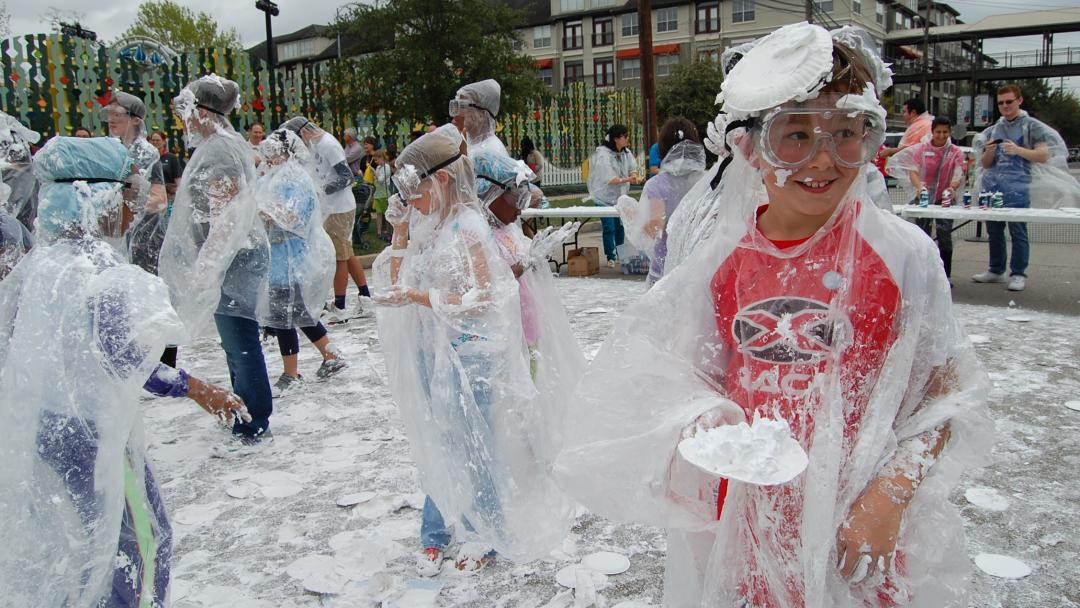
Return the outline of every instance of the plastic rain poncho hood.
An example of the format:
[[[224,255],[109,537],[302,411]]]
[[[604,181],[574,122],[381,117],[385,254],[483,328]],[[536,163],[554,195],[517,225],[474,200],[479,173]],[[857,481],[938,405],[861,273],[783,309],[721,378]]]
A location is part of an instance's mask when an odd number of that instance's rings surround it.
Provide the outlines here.
[[[451,103],[453,113],[459,113],[463,118],[463,127],[470,155],[474,155],[482,151],[493,151],[509,156],[504,144],[496,135],[496,118],[499,112],[501,97],[501,88],[498,82],[492,79],[467,84],[458,90],[454,99]]]
[[[865,605],[966,606],[965,589],[970,572],[962,523],[948,497],[963,470],[988,459],[993,428],[986,414],[986,378],[952,310],[949,286],[933,243],[913,225],[875,207],[869,199],[864,165],[829,220],[806,241],[780,250],[756,228],[764,180],[752,146],[737,146],[724,178],[710,196],[721,197],[711,236],[622,315],[583,379],[566,421],[564,448],[554,468],[562,487],[591,510],[614,521],[643,523],[669,528],[664,606],[861,607]],[[906,474],[913,470],[930,436],[947,424],[952,436],[907,507],[896,548],[903,561],[888,578],[849,585],[837,569],[837,534],[856,498],[887,463]],[[758,486],[695,473],[675,451],[684,430],[706,412],[728,424],[758,416],[784,419],[809,457],[809,468],[787,484]]]
[[[646,181],[639,201],[627,196],[620,197],[618,204],[620,217],[626,229],[627,239],[651,260],[649,283],[653,283],[663,276],[667,250],[667,225],[686,194],[702,177],[705,171],[705,150],[701,144],[691,141],[678,141],[664,156],[659,174]]]
[[[1033,208],[1080,208],[1080,182],[1068,171],[1068,149],[1063,139],[1057,131],[1021,110],[1018,118],[1019,124],[1013,124],[1011,130],[1009,121],[1002,117],[994,124],[977,135],[973,143],[976,157],[973,195],[982,191],[1003,193],[1006,207],[1017,206],[1016,201],[1027,199]],[[997,146],[992,167],[988,169],[983,167],[980,159],[988,142],[997,139],[1011,140],[1026,148],[1046,147],[1051,156],[1046,162],[1034,163],[1005,153],[1003,146]],[[1013,136],[1017,130],[1021,133],[1019,139]]]
[[[621,195],[626,195],[629,191],[629,183],[613,184],[608,183],[615,177],[628,177],[637,167],[636,159],[633,154],[628,148],[618,152],[605,145],[599,145],[589,159],[589,172],[587,184],[589,194],[597,205],[604,206],[614,206]]]
[[[125,473],[135,488],[144,483],[145,457],[139,412],[139,396],[166,343],[183,339],[180,323],[170,307],[165,286],[160,280],[125,262],[114,248],[93,236],[96,197],[87,195],[84,182],[45,184],[40,222],[49,226],[66,225],[65,234],[39,243],[0,284],[0,429],[0,445],[5,465],[0,471],[0,534],[6,547],[0,558],[0,585],[10,606],[96,607],[112,590],[119,535],[125,504]],[[91,177],[72,170],[95,165],[97,176],[124,175],[128,154],[117,140],[60,138],[50,141],[35,159],[35,169],[43,180],[64,176]],[[160,542],[168,527],[155,511],[149,513],[147,530]],[[85,224],[71,224],[67,218],[85,218]],[[83,156],[92,150],[98,152],[90,160]]]
[[[3,210],[15,217],[28,229],[32,231],[37,208],[37,193],[38,183],[31,170],[31,154],[30,145],[40,141],[40,134],[26,127],[13,117],[0,111],[0,168],[3,172],[3,182],[11,189],[3,204]]]
[[[378,284],[391,285],[391,266],[401,263],[394,285],[420,290],[430,298],[431,308],[410,304],[395,308],[379,306],[377,320],[392,391],[407,432],[423,490],[433,499],[448,524],[456,524],[459,535],[471,536],[514,561],[541,558],[560,545],[573,516],[548,474],[544,441],[545,413],[535,406],[536,391],[530,377],[527,346],[523,334],[518,286],[475,199],[473,166],[469,158],[458,156],[461,137],[450,124],[418,139],[403,150],[396,161],[395,182],[403,186],[403,199],[409,200],[412,185],[430,193],[430,211],[425,216],[417,206],[409,211],[409,243],[402,258],[387,248],[374,263]],[[407,178],[431,172],[435,175],[418,181]],[[465,520],[475,532],[466,532]]]
[[[259,152],[264,161],[261,165],[255,195],[270,244],[269,297],[268,310],[262,321],[265,326],[284,329],[315,326],[325,295],[330,291],[334,270],[334,247],[323,226],[318,194],[310,172],[311,157],[301,139],[291,131],[280,130],[271,134],[260,143]]]
[[[38,216],[35,222],[35,232],[41,241],[48,242],[74,231],[99,236],[119,236],[122,201],[121,191],[134,166],[126,149],[117,138],[80,138],[56,137],[49,141],[35,156],[33,171],[40,182]]]
[[[169,286],[173,304],[189,331],[196,336],[207,333],[214,313],[257,320],[259,311],[265,311],[268,262],[268,245],[265,230],[257,218],[254,194],[255,169],[252,149],[223,116],[195,105],[197,91],[221,107],[230,103],[216,96],[224,91],[236,91],[236,84],[212,75],[191,83],[178,97],[177,108],[198,145],[186,166],[175,199],[158,266],[159,274]]]
[[[476,154],[470,154],[476,176],[476,189],[481,206],[486,207],[499,197],[509,195],[515,208],[526,209],[531,203],[531,182],[535,181],[536,175],[524,162],[496,152],[487,150]]]

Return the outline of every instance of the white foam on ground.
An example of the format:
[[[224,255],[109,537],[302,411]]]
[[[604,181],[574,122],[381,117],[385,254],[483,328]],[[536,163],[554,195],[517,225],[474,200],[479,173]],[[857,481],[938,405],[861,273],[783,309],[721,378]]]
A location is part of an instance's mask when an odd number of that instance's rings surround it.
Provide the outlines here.
[[[976,487],[965,490],[965,497],[968,502],[982,509],[993,511],[1006,511],[1009,507],[1009,501],[998,493],[996,489],[981,487]]]

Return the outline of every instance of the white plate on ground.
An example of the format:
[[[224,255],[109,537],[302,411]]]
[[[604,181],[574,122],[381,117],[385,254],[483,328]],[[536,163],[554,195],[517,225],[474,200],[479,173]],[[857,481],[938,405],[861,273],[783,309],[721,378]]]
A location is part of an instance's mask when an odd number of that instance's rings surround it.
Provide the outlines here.
[[[591,579],[594,587],[603,584],[606,580],[607,576],[581,564],[572,564],[561,569],[557,572],[555,578],[557,583],[564,587],[573,589],[577,587],[579,578],[584,580]]]
[[[1064,403],[1065,407],[1071,410],[1080,411],[1080,400],[1071,400],[1073,401],[1068,401]]]
[[[630,561],[626,556],[612,552],[602,551],[588,555],[582,559],[581,564],[586,566],[602,574],[609,575],[616,575],[627,571],[630,567]]]
[[[1004,318],[1008,321],[1020,323],[1025,323],[1029,322],[1033,319],[1027,316],[1021,315],[1012,315]]]
[[[375,492],[365,491],[366,492],[361,492],[344,495],[337,499],[336,504],[341,507],[350,507],[369,501],[379,495]]]
[[[1007,499],[999,494],[996,489],[981,487],[974,487],[965,490],[965,499],[974,506],[991,511],[1006,511],[1009,507],[1009,503]]]
[[[981,553],[975,557],[975,562],[979,569],[988,574],[999,578],[1016,579],[1023,578],[1031,574],[1031,568],[1021,561],[1015,558],[1005,555],[985,553]]]

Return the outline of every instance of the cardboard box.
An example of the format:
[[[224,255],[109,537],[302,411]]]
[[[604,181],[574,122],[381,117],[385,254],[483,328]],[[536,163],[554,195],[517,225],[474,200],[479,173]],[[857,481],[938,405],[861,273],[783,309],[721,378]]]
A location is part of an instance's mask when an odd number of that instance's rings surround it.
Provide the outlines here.
[[[583,247],[569,252],[567,259],[567,271],[569,276],[589,276],[598,273],[600,268],[599,259],[599,249],[596,247]]]

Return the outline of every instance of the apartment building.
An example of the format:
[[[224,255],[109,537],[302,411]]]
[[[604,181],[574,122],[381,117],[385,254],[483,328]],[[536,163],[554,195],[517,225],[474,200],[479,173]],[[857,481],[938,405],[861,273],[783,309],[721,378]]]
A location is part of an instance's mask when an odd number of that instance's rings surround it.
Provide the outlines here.
[[[556,90],[575,82],[588,82],[600,87],[626,87],[640,85],[641,67],[638,37],[640,29],[636,0],[506,0],[526,13],[526,26],[519,30],[521,50],[535,58],[543,81]],[[652,15],[654,68],[658,79],[663,79],[678,63],[699,59],[718,59],[724,48],[760,37],[783,25],[804,20],[805,4],[791,0],[652,0]],[[815,20],[829,27],[851,24],[862,26],[879,39],[884,35],[892,2],[872,0],[820,0],[814,3]]]

